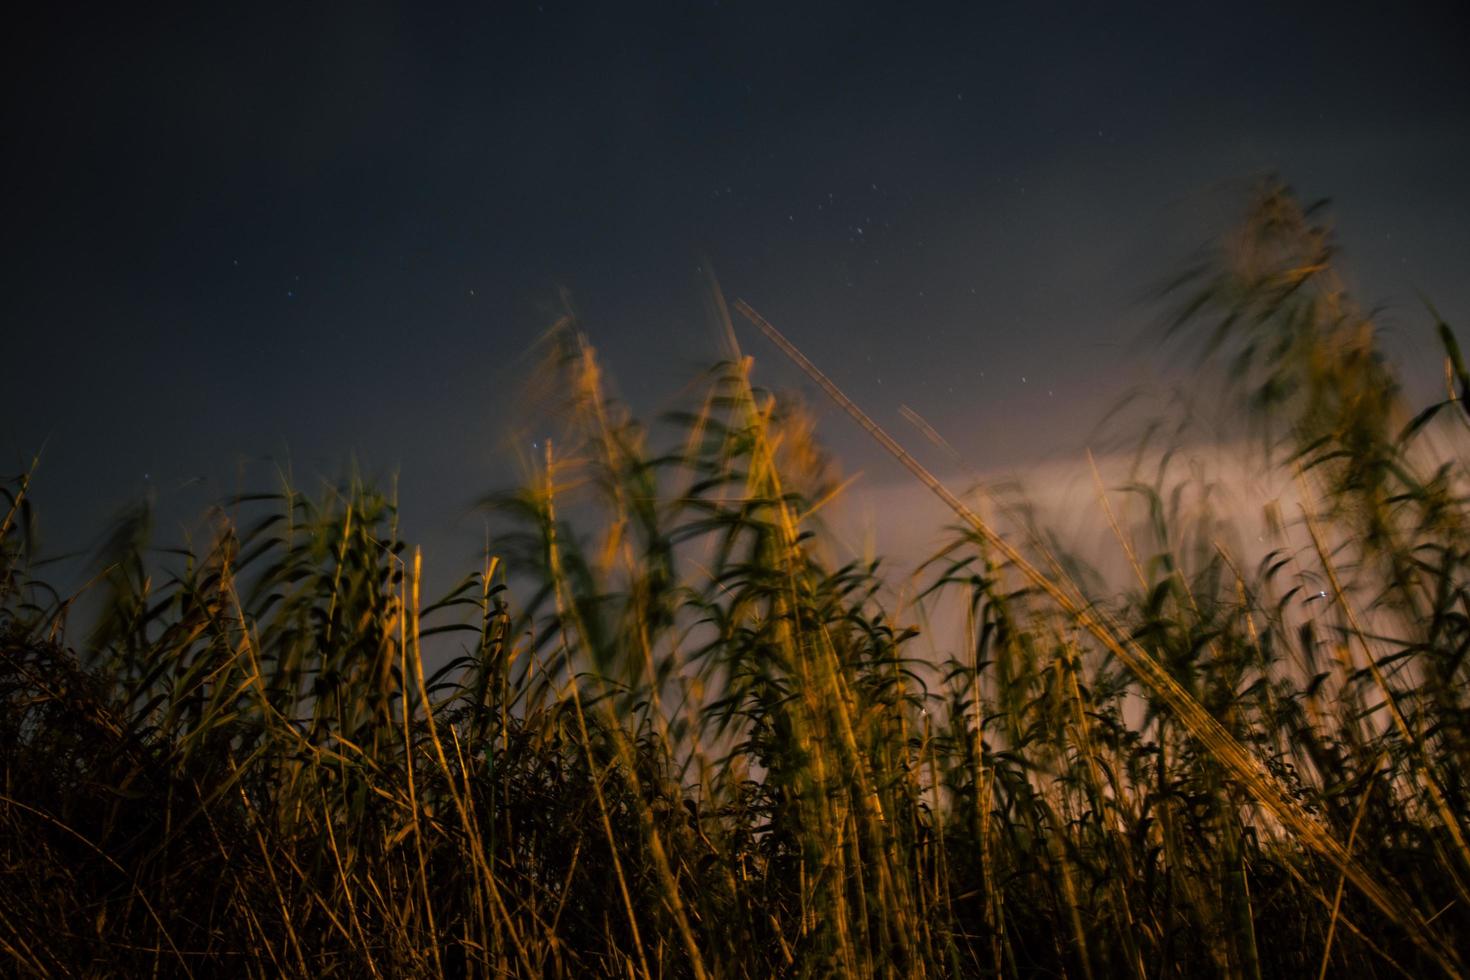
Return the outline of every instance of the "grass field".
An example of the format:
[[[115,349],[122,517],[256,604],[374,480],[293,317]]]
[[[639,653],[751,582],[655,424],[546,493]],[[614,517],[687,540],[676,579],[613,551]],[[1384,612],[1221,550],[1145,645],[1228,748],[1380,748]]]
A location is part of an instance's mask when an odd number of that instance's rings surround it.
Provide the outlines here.
[[[1165,484],[1099,494],[1098,520],[1113,525],[1125,576],[1098,584],[1038,534],[1003,537],[956,498],[953,540],[920,574],[926,600],[958,603],[966,619],[937,660],[918,651],[925,606],[898,601],[881,565],[841,562],[820,521],[843,481],[799,407],[758,388],[738,354],[714,369],[687,411],[646,430],[608,395],[593,350],[570,321],[554,331],[543,390],[558,393],[560,426],[523,488],[487,500],[499,529],[484,562],[445,598],[421,596],[422,556],[398,537],[393,502],[366,485],[308,494],[292,489],[224,503],[211,545],[193,554],[149,552],[143,523],[120,525],[85,602],[102,610],[93,623],[32,573],[28,477],[9,482],[0,512],[0,949],[7,973],[33,975],[827,977],[1435,977],[1470,971],[1470,520],[1462,452],[1470,378],[1444,325],[1447,396],[1441,406],[1403,406],[1368,317],[1342,293],[1319,214],[1270,186],[1217,252],[1170,285],[1171,329],[1239,413],[1273,432],[1274,457],[1303,489],[1266,561],[1242,563],[1206,520],[1183,520]]]

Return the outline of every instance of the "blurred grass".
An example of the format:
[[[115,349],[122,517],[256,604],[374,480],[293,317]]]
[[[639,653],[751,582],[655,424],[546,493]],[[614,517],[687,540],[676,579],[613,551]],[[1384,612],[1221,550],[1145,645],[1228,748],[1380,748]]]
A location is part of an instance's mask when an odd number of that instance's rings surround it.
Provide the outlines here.
[[[1466,369],[1445,325],[1447,399],[1412,415],[1375,344],[1373,324],[1343,293],[1322,215],[1271,184],[1219,250],[1171,285],[1172,331],[1199,342],[1202,376],[1219,376],[1302,487],[1303,511],[1258,568],[1243,567],[1206,524],[1187,525],[1161,485],[1101,498],[1129,574],[1101,584],[1039,535],[1012,542],[970,513],[925,571],[926,601],[960,601],[967,625],[937,661],[914,652],[923,610],[895,604],[879,564],[837,562],[820,517],[842,480],[801,408],[758,388],[734,344],[661,446],[607,394],[595,353],[570,319],[553,330],[540,383],[559,402],[561,428],[521,489],[485,500],[500,522],[492,554],[443,599],[423,600],[421,556],[399,539],[392,500],[355,483],[313,497],[293,488],[227,502],[205,550],[150,558],[145,511],[115,529],[96,585],[105,612],[79,633],[66,620],[71,603],[37,580],[27,477],[6,484],[0,510],[0,944],[9,972],[24,975],[276,975],[1238,977],[1463,975],[1470,910],[1466,764],[1470,759],[1470,552],[1461,455]],[[456,655],[426,668],[425,643]]]

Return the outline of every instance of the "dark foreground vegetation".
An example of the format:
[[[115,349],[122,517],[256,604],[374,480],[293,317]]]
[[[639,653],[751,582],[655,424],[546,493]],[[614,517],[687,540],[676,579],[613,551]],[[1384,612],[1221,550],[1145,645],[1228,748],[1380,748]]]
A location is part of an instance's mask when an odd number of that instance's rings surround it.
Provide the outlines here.
[[[605,395],[592,352],[568,323],[553,363],[565,426],[522,491],[490,501],[502,523],[486,563],[442,601],[420,597],[421,559],[398,538],[392,502],[362,486],[311,497],[292,490],[228,503],[200,553],[157,555],[126,525],[82,601],[49,592],[31,569],[27,480],[8,485],[0,573],[0,947],[5,973],[28,975],[562,976],[1423,977],[1463,975],[1469,967],[1470,520],[1461,455],[1467,376],[1445,328],[1448,401],[1416,418],[1402,410],[1370,324],[1333,278],[1329,238],[1285,191],[1269,189],[1216,255],[1173,285],[1178,330],[1203,340],[1206,361],[1276,434],[1280,465],[1300,469],[1303,497],[1264,562],[1233,554],[1217,524],[1179,516],[1164,485],[1111,495],[1126,578],[1100,583],[1031,534],[1007,540],[970,514],[923,574],[929,598],[969,611],[937,662],[913,638],[923,610],[899,604],[874,565],[835,563],[818,521],[838,482],[801,412],[756,388],[739,357],[722,366],[661,449]]]

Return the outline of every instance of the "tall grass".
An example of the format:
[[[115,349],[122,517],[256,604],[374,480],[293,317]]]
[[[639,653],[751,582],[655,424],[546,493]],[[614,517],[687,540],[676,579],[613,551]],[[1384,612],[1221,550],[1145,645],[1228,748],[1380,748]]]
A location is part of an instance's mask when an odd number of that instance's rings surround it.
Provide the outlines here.
[[[8,484],[0,533],[0,943],[10,972],[33,975],[913,976],[1076,977],[1461,976],[1470,921],[1466,770],[1470,757],[1470,551],[1462,463],[1440,411],[1462,419],[1467,373],[1446,327],[1448,400],[1411,418],[1364,316],[1333,277],[1330,237],[1282,188],[1268,188],[1220,252],[1174,283],[1175,329],[1202,340],[1203,372],[1223,372],[1302,485],[1302,516],[1287,515],[1276,550],[1253,568],[1170,502],[1170,485],[1134,486],[1139,512],[1104,487],[1098,511],[1129,564],[1124,581],[1082,580],[1042,536],[1007,538],[936,483],[960,524],[923,573],[924,602],[959,602],[966,622],[936,662],[913,643],[926,606],[901,603],[877,563],[843,562],[820,521],[842,482],[799,407],[757,387],[735,343],[661,446],[607,394],[595,353],[570,319],[553,332],[546,371],[562,422],[522,489],[485,500],[501,528],[482,566],[434,603],[421,596],[422,558],[399,538],[392,500],[355,483],[313,496],[292,488],[227,503],[207,549],[146,558],[143,520],[119,528],[96,584],[105,612],[82,633],[67,623],[72,606],[33,575],[27,479]]]

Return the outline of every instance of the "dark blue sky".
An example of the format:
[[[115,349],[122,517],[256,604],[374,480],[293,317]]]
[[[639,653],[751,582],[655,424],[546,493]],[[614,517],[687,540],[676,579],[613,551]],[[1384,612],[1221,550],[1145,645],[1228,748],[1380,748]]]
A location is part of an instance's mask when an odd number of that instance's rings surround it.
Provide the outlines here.
[[[232,489],[241,460],[291,459],[298,477],[337,476],[353,454],[370,473],[400,472],[408,529],[434,542],[481,532],[461,519],[469,502],[506,479],[504,436],[524,353],[553,316],[565,286],[624,394],[642,410],[659,409],[717,350],[696,271],[707,255],[728,292],[750,300],[886,423],[905,402],[922,412],[983,469],[1076,448],[1102,410],[1144,376],[1137,339],[1149,323],[1139,298],[1206,236],[1227,226],[1249,178],[1275,169],[1309,197],[1332,196],[1351,283],[1370,301],[1386,303],[1400,356],[1434,362],[1420,290],[1456,324],[1470,324],[1470,37],[1447,5],[1358,16],[1327,5],[1170,4],[1164,12],[1113,4],[567,4],[549,1],[468,6],[201,4],[170,12],[125,8],[98,15],[46,5],[10,22],[4,44],[4,228],[0,297],[7,366],[0,424],[0,465],[15,472],[46,442],[37,491],[47,537],[59,548],[85,542],[112,509],[147,492],[187,510]],[[837,417],[825,433],[853,467],[892,477]],[[799,386],[799,378],[753,335],[746,340],[769,384]],[[255,486],[270,474],[257,461],[245,469]]]

